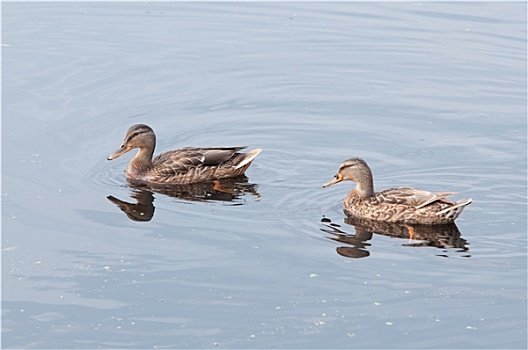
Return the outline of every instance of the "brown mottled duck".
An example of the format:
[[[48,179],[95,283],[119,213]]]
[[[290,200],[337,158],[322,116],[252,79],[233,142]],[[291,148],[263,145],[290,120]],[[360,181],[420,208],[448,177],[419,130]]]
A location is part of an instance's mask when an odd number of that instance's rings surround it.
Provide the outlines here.
[[[467,205],[471,203],[472,199],[466,199],[455,202],[445,198],[457,193],[453,192],[432,192],[406,187],[399,187],[387,189],[380,192],[375,192],[371,170],[365,161],[360,158],[351,158],[343,162],[333,180],[322,186],[327,187],[345,180],[350,180],[356,183],[356,187],[349,192],[343,202],[344,211],[347,216],[395,223],[436,225],[453,223]]]
[[[242,175],[262,149],[255,149],[246,153],[237,152],[248,147],[219,147],[203,148],[189,147],[163,152],[152,159],[156,143],[156,137],[154,131],[148,125],[138,124],[128,128],[124,141],[117,151],[108,157],[108,160],[112,160],[135,148],[140,149],[129,163],[126,170],[126,176],[129,180],[146,183],[167,185],[174,184],[187,184],[212,181]]]

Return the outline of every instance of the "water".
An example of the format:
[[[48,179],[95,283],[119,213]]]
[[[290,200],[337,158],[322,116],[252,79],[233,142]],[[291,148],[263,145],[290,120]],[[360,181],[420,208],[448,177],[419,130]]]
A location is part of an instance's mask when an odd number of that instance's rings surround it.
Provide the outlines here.
[[[526,3],[332,3],[158,3],[3,3],[2,236],[2,346],[8,348],[526,348],[526,218]],[[264,148],[243,178],[233,184],[237,195],[209,195],[206,189],[189,195],[129,187],[123,173],[131,154],[108,163],[105,158],[119,146],[128,127],[139,122],[151,125],[158,135],[157,152],[183,146],[246,146]],[[348,182],[322,189],[344,159],[354,156],[364,157],[374,171],[376,189],[405,185],[431,190],[461,192],[456,198],[474,198],[453,229],[423,233],[412,241],[391,227],[388,234],[363,232],[346,221],[340,203],[352,184]],[[118,206],[117,200],[135,204],[142,221],[132,220]]]

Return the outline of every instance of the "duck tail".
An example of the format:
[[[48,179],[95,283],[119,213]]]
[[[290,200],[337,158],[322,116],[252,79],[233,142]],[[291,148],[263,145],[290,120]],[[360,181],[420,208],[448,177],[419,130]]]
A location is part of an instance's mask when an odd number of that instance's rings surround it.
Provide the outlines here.
[[[260,152],[262,152],[262,150],[261,148],[257,148],[257,149],[252,150],[244,154],[244,158],[241,161],[241,162],[236,165],[235,169],[239,169],[249,165]]]
[[[437,213],[437,215],[440,215],[451,221],[454,221],[462,212],[466,206],[472,203],[472,199],[470,198],[468,199],[461,200],[457,202],[456,202],[451,206],[448,207]]]

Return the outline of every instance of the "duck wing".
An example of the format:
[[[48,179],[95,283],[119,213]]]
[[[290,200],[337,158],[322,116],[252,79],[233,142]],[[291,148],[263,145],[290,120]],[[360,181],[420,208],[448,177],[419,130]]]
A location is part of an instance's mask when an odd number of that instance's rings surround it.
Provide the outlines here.
[[[398,187],[396,188],[391,188],[378,193],[375,196],[376,201],[380,203],[399,204],[409,206],[418,209],[426,206],[434,202],[439,201],[446,203],[453,204],[454,202],[446,198],[452,195],[456,194],[456,192],[432,192],[406,187]]]
[[[238,151],[247,148],[244,146],[242,147],[229,147],[207,148],[199,148],[189,147],[165,152],[160,154],[153,159],[153,166],[158,170],[160,174],[167,175],[188,172],[190,169],[202,166],[216,166],[227,161],[233,157]]]
[[[204,156],[202,161],[203,165],[218,165],[228,160],[237,152],[243,149],[247,148],[247,145],[242,147],[218,148],[214,148],[200,149],[200,153]]]

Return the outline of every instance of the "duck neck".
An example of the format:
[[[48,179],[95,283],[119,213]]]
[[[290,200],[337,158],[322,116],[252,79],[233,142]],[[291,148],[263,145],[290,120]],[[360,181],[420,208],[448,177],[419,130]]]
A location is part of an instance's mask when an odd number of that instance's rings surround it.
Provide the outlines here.
[[[144,173],[152,167],[152,158],[154,151],[154,147],[140,147],[138,152],[131,161],[128,166],[127,173],[133,175],[138,175]]]
[[[361,181],[357,181],[355,190],[357,193],[361,198],[365,198],[372,197],[374,194],[374,187],[372,175],[373,174],[369,173],[367,174],[362,174]]]

